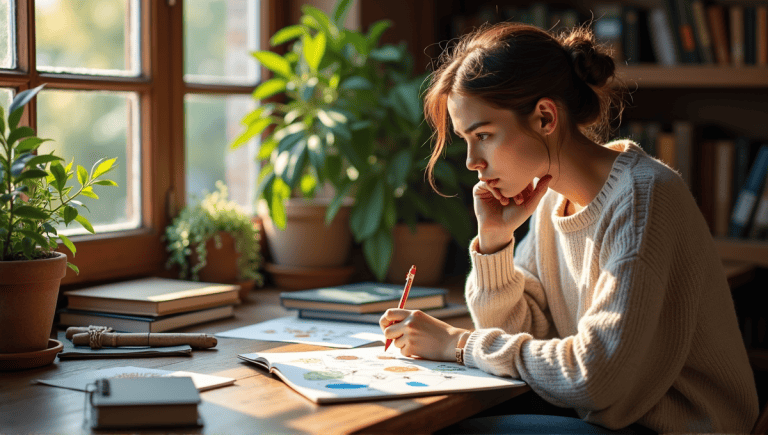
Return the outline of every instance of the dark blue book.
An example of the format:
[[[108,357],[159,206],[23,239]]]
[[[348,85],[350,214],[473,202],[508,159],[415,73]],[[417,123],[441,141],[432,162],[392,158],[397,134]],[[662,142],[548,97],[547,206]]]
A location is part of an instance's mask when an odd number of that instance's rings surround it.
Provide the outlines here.
[[[745,186],[749,172],[750,157],[751,149],[750,150],[751,143],[750,138],[743,136],[735,137],[735,158],[734,177],[732,197],[736,199],[744,186]]]
[[[293,309],[305,309],[362,313],[368,313],[383,312],[390,308],[397,308],[405,286],[372,282],[363,282],[353,284],[299,291],[282,292],[280,296],[281,305],[286,308]],[[405,308],[422,310],[442,307],[446,305],[447,290],[443,288],[421,287],[414,286],[410,289]]]
[[[756,158],[750,170],[746,183],[740,192],[733,210],[729,230],[729,236],[734,237],[743,237],[745,235],[762,187],[768,171],[768,144],[762,144]]]

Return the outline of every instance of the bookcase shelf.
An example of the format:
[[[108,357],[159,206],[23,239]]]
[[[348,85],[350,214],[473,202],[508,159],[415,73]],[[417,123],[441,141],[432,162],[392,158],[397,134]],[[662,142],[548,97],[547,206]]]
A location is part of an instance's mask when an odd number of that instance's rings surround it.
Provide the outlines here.
[[[768,267],[768,242],[759,240],[740,239],[730,238],[716,238],[715,241],[721,257],[726,260],[744,261],[758,265],[761,267]]]
[[[694,65],[661,66],[653,64],[646,65],[620,65],[617,69],[617,75],[624,80],[631,90],[636,85],[641,88],[768,88],[768,68],[764,67],[749,66],[737,67]]]

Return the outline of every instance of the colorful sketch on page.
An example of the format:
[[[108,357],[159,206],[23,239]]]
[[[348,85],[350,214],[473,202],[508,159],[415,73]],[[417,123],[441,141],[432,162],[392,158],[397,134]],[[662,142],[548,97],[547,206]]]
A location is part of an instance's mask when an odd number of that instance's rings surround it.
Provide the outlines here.
[[[456,364],[403,357],[399,352],[384,352],[382,347],[370,347],[358,349],[289,353],[256,353],[240,355],[242,359],[264,366],[265,360],[284,381],[299,392],[314,401],[320,403],[392,396],[410,396],[492,388],[500,388],[525,385],[522,381],[494,376],[477,369]]]
[[[217,337],[254,339],[256,340],[290,342],[311,344],[341,348],[352,348],[379,341],[384,342],[384,337],[380,328],[375,325],[301,319],[294,317],[284,317],[215,334]]]

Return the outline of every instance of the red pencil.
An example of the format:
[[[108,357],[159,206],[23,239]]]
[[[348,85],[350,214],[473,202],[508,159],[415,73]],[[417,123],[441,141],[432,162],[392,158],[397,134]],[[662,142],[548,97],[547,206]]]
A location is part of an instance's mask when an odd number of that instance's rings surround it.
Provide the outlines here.
[[[401,297],[398,308],[403,309],[405,305],[412,284],[415,277],[416,270],[416,266],[412,265],[406,277],[406,281],[402,296]],[[385,343],[385,353],[392,341],[392,339],[387,339]],[[392,325],[397,322],[393,321],[387,326]]]

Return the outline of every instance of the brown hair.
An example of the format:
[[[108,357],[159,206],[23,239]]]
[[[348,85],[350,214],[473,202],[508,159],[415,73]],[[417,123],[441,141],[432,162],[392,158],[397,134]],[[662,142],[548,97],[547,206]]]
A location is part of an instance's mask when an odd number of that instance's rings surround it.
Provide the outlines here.
[[[478,97],[494,107],[511,110],[520,120],[532,113],[540,98],[551,97],[566,116],[561,116],[565,130],[571,133],[579,132],[597,143],[604,143],[610,131],[609,118],[612,106],[617,105],[619,119],[623,110],[623,102],[617,91],[606,83],[614,77],[615,65],[606,48],[597,45],[587,23],[569,30],[557,36],[531,25],[509,22],[485,25],[461,38],[453,47],[445,50],[438,60],[439,67],[432,73],[424,104],[425,117],[434,130],[435,144],[426,170],[430,184],[436,192],[433,170],[451,136],[451,124],[447,108],[447,99],[452,92]],[[536,138],[525,122],[520,127]],[[549,149],[543,137],[539,137],[549,153]]]

